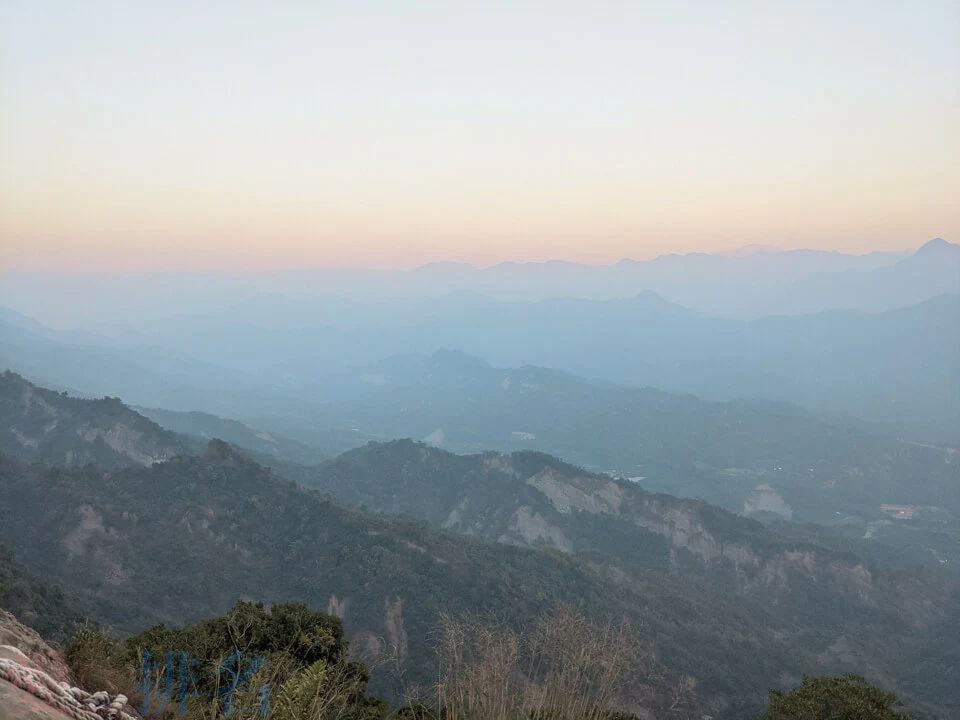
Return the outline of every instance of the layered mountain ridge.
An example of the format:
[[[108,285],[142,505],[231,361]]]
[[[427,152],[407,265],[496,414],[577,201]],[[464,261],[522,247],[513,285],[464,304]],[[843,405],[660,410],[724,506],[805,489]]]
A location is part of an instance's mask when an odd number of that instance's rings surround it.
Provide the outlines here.
[[[626,618],[642,629],[666,682],[683,674],[697,678],[699,706],[716,717],[748,717],[764,704],[766,688],[795,680],[802,674],[857,669],[886,684],[894,682],[916,705],[955,707],[956,667],[950,629],[960,616],[956,579],[921,569],[890,572],[852,555],[779,535],[756,523],[703,503],[647,493],[624,482],[577,469],[544,454],[457,456],[408,441],[368,446],[312,470],[325,490],[354,503],[370,503],[384,490],[377,509],[420,517],[436,529],[343,506],[262,467],[222,441],[211,441],[202,455],[180,455],[146,466],[129,456],[125,467],[54,467],[3,456],[0,463],[0,537],[31,570],[60,582],[101,618],[134,632],[153,622],[176,623],[221,613],[240,597],[273,602],[300,600],[342,616],[358,656],[387,662],[375,676],[375,688],[395,699],[413,682],[429,683],[434,660],[429,638],[440,612],[489,611],[521,627],[559,601],[571,602],[592,618]]]

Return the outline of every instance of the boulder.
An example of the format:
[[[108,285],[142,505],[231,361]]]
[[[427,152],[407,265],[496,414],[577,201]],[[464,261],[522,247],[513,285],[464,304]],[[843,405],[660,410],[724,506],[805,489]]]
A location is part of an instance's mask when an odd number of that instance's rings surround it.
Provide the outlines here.
[[[73,676],[63,657],[62,653],[52,648],[32,629],[27,627],[18,621],[15,616],[10,613],[0,609],[0,646],[6,646],[16,648],[32,662],[34,667],[46,673],[59,682],[65,682],[71,685],[75,684]]]
[[[61,654],[48,646],[36,632],[18,622],[10,613],[0,610],[0,720],[136,720],[138,716],[127,704],[127,698],[122,695],[111,696],[105,691],[90,693],[73,685],[72,675]]]

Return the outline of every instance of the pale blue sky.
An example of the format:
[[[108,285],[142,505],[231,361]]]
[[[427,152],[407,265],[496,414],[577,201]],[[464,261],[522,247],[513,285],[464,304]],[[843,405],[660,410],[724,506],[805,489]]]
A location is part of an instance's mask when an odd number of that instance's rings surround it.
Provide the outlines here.
[[[860,251],[916,246],[935,235],[960,239],[960,3],[954,2],[526,2],[243,3],[7,2],[0,6],[0,238],[7,267],[42,267],[84,263],[136,268],[204,268],[216,265],[228,251],[237,267],[320,265],[409,265],[432,260],[569,259],[599,263],[669,251],[716,250],[754,242]]]

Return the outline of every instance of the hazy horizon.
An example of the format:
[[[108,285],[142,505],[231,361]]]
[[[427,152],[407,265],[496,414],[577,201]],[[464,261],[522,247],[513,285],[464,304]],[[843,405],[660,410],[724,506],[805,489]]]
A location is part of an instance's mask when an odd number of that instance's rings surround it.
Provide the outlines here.
[[[90,268],[76,265],[64,268],[55,267],[6,265],[0,267],[0,275],[109,276],[217,275],[244,277],[264,274],[345,272],[378,275],[400,274],[433,267],[454,266],[482,271],[504,266],[546,266],[554,264],[578,265],[588,268],[609,268],[623,262],[645,263],[668,257],[706,256],[721,257],[737,260],[756,255],[775,255],[787,253],[829,253],[833,255],[861,258],[873,255],[888,255],[892,257],[907,257],[928,242],[942,240],[954,244],[951,240],[938,236],[919,241],[914,245],[888,249],[868,249],[852,252],[835,249],[824,249],[801,244],[796,247],[784,247],[761,243],[750,243],[709,251],[694,249],[662,252],[643,256],[625,256],[611,260],[593,262],[573,260],[562,257],[548,257],[544,259],[518,260],[507,257],[482,262],[441,258],[391,266],[332,264],[294,264],[276,267],[255,267],[165,268],[161,267],[105,268]]]

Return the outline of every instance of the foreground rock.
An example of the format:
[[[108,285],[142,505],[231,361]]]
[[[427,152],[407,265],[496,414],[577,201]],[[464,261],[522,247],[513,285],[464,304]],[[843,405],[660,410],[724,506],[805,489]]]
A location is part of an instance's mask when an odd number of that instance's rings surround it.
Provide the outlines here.
[[[73,685],[73,678],[60,653],[48,646],[36,632],[22,625],[10,613],[0,610],[0,718],[6,720],[135,720],[136,715],[127,705],[127,699],[124,695],[111,696],[106,692],[89,693]]]

